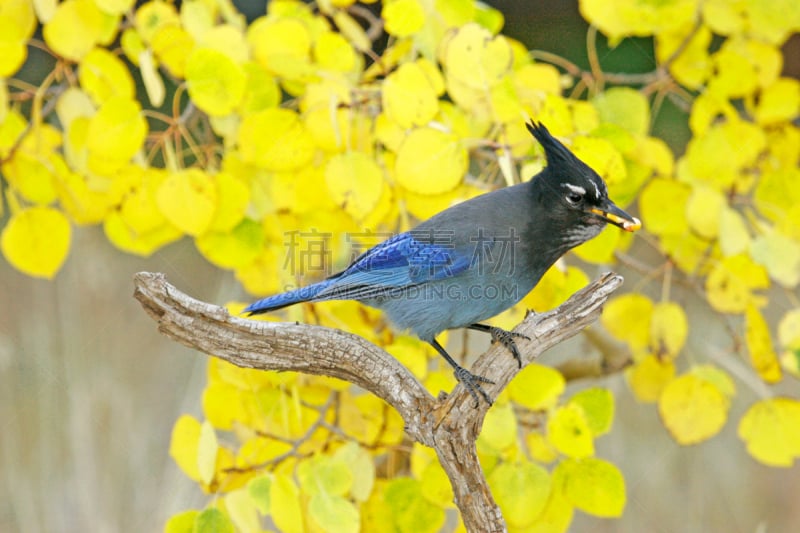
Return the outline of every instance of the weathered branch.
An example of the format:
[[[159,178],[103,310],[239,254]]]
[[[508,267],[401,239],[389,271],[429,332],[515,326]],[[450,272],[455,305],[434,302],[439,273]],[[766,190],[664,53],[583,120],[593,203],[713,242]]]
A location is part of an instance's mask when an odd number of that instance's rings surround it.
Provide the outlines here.
[[[240,366],[268,370],[290,370],[339,378],[357,385],[377,395],[395,408],[404,419],[407,433],[417,441],[434,448],[453,486],[457,506],[469,531],[498,532],[507,530],[502,516],[489,490],[477,457],[475,443],[489,406],[482,402],[476,407],[468,391],[459,384],[451,394],[435,399],[405,367],[384,350],[355,335],[320,326],[256,321],[230,316],[224,308],[196,300],[179,291],[167,282],[163,274],[142,272],[135,275],[136,297],[151,317],[158,322],[159,331],[172,339]],[[622,277],[609,272],[574,295],[559,308],[544,314],[531,314],[514,330],[532,339],[517,341],[525,364],[534,360],[544,351],[572,336],[595,320],[609,295],[621,285]],[[496,382],[483,388],[494,398],[500,393],[519,370],[517,362],[502,345],[496,344],[480,356],[470,371]]]

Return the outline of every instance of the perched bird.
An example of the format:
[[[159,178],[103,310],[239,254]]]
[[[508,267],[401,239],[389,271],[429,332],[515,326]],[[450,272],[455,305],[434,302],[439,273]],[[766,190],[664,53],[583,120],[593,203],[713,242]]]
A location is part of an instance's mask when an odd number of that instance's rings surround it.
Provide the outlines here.
[[[527,128],[545,150],[547,167],[529,181],[484,194],[446,209],[409,231],[395,235],[363,253],[345,270],[317,283],[260,300],[247,307],[244,312],[254,314],[269,312],[297,303],[330,300],[355,300],[385,312],[396,327],[408,330],[434,347],[454,369],[456,378],[468,388],[477,403],[479,393],[491,405],[491,399],[479,384],[490,380],[471,373],[459,365],[436,340],[437,335],[446,329],[467,328],[490,333],[493,340],[502,342],[522,366],[512,332],[480,323],[514,305],[532,290],[549,267],[567,251],[599,234],[608,222],[630,232],[642,227],[640,221],[619,208],[609,199],[605,183],[598,174],[574,155],[540,123],[529,122]]]

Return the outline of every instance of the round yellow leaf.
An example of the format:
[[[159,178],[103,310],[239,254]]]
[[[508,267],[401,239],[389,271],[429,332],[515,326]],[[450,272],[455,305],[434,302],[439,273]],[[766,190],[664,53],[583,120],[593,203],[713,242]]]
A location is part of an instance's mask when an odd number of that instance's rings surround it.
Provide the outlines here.
[[[688,334],[688,320],[682,307],[676,303],[667,301],[656,303],[653,308],[650,326],[650,351],[657,356],[677,356],[684,345]]]
[[[455,188],[462,180],[467,170],[468,155],[460,140],[453,135],[431,128],[423,127],[414,130],[408,135],[399,148],[395,164],[395,170],[398,183],[409,190],[423,194],[439,194]]]
[[[656,402],[660,396],[665,386],[674,379],[675,369],[674,363],[670,360],[663,360],[653,355],[647,355],[635,364],[625,370],[625,374],[628,384],[638,401],[648,403]]]
[[[487,479],[493,495],[502,511],[504,516],[511,526],[521,528],[528,526],[539,516],[545,507],[551,490],[551,481],[550,476],[544,468],[534,463],[525,462],[520,464],[502,463],[492,470]]]
[[[262,251],[264,244],[264,234],[262,225],[249,219],[245,219],[235,227],[225,232],[215,231],[209,231],[196,238],[195,243],[198,249],[207,260],[220,268],[233,269],[247,266],[253,262]]]
[[[751,304],[747,308],[745,314],[745,341],[750,357],[750,361],[753,368],[766,383],[775,383],[781,380],[782,376],[781,368],[770,335],[768,324],[758,308]]]
[[[207,419],[201,425],[197,449],[197,466],[200,477],[200,481],[208,485],[214,478],[218,450],[219,446],[214,428]]]
[[[352,73],[360,69],[363,64],[353,47],[341,34],[331,31],[323,33],[317,37],[313,47],[313,55],[318,65],[324,69],[335,72]]]
[[[188,57],[186,67],[186,78],[189,95],[199,108],[210,115],[215,116],[227,115],[237,107],[241,100],[244,93],[246,77],[243,68],[224,53],[212,48],[196,48]]]
[[[212,178],[199,169],[194,168],[171,173],[160,185],[156,194],[156,202],[160,211],[169,222],[185,233],[194,236],[202,235],[208,228],[213,218],[218,202],[216,185]]]
[[[617,339],[627,342],[631,348],[636,349],[647,346],[650,336],[650,330],[654,304],[646,295],[631,293],[615,298],[606,305],[601,316],[601,323],[610,334]]]
[[[385,28],[386,32],[400,38],[409,36],[415,33],[421,29],[425,23],[426,15],[424,9],[419,0],[394,0],[385,2],[381,15],[385,23]]]
[[[563,393],[565,386],[565,380],[561,373],[550,367],[536,363],[531,363],[523,368],[514,378],[509,385],[509,393],[513,401],[531,410],[540,410],[549,408],[555,404],[559,396]]]
[[[594,97],[592,102],[597,109],[603,123],[615,124],[635,135],[646,135],[650,125],[650,106],[646,98],[640,91],[627,87],[614,87],[603,92]]]
[[[501,36],[492,37],[489,31],[475,23],[470,23],[458,29],[454,35],[442,43],[443,51],[442,62],[446,69],[446,76],[462,84],[467,88],[485,91],[498,82],[510,71],[513,64],[513,57],[512,50],[506,39]]]
[[[314,494],[310,499],[308,506],[308,514],[321,529],[327,533],[358,533],[361,529],[361,520],[359,511],[354,504],[347,499],[341,496],[330,496],[323,494]]]
[[[200,475],[198,465],[198,447],[201,431],[201,423],[190,415],[183,414],[179,417],[174,424],[172,432],[169,453],[184,473],[191,479],[200,482]]]
[[[255,164],[267,170],[281,172],[290,171],[304,166],[309,163],[314,153],[313,139],[300,120],[296,113],[287,109],[270,108],[245,116],[239,128],[238,142],[242,158],[246,162]]]
[[[112,96],[116,95],[130,99],[135,96],[133,80],[127,66],[115,55],[103,48],[92,48],[81,61],[78,76],[81,86],[96,104],[100,104]]]
[[[788,289],[794,289],[800,281],[800,241],[788,237],[775,231],[757,236],[752,242],[750,252],[755,262],[764,266],[772,278]]]
[[[688,232],[688,225],[685,214],[685,209],[691,190],[687,185],[673,180],[657,178],[650,181],[640,195],[639,203],[643,221],[648,231],[656,235],[678,235],[682,237]]]
[[[720,212],[719,225],[718,242],[723,255],[727,257],[746,252],[749,248],[751,240],[749,232],[743,217],[736,210],[725,205]]]
[[[800,307],[787,311],[781,319],[778,325],[778,339],[782,347],[793,350],[800,350]]]
[[[151,47],[153,53],[160,63],[165,67],[175,76],[179,78],[185,78],[187,60],[194,47],[194,41],[187,31],[181,26],[171,24],[158,27],[152,36]]]
[[[800,455],[800,403],[796,399],[779,397],[771,399],[762,400],[752,405],[741,419],[738,428],[738,435],[746,443],[748,452],[759,461],[770,466],[779,467],[791,467]]]
[[[722,392],[711,382],[691,374],[686,374],[668,383],[664,389],[659,400],[659,412],[665,425],[677,442],[683,445],[695,444],[708,439],[717,434],[723,426],[727,418],[729,402]]]
[[[718,191],[709,186],[699,185],[693,188],[686,205],[686,219],[691,229],[702,238],[710,240],[716,238],[720,230],[721,215],[723,208],[727,207],[726,201],[721,192]]]
[[[50,20],[44,25],[43,34],[46,44],[57,54],[72,61],[80,61],[97,43],[108,44],[109,39],[113,38],[117,30],[119,15],[109,15],[100,10],[94,0],[66,0],[59,4]]]
[[[707,277],[705,285],[708,300],[712,307],[718,311],[726,313],[743,313],[749,304],[759,302],[760,298],[752,292],[757,289],[764,289],[770,286],[766,269],[754,263],[750,257],[744,254],[724,258],[715,265]]]
[[[588,420],[582,407],[575,404],[566,404],[558,408],[549,418],[547,424],[547,436],[549,441],[559,452],[570,457],[580,458],[594,455],[593,433]]]
[[[597,437],[608,432],[611,428],[614,416],[614,397],[609,389],[594,387],[578,392],[567,402],[572,405],[576,405],[582,408],[584,415],[592,432],[593,436]]]
[[[357,219],[363,218],[375,208],[383,190],[383,171],[372,158],[362,152],[346,152],[332,157],[326,166],[325,175],[327,186],[333,200],[349,214]]]
[[[383,85],[382,97],[384,112],[403,128],[425,125],[435,117],[439,109],[437,94],[427,74],[418,63],[405,63],[387,77]]]
[[[141,113],[141,108],[137,101],[120,96],[112,96],[103,103],[97,113],[90,119],[86,141],[89,157],[88,161],[89,169],[103,176],[112,173],[125,165],[142,146],[148,131],[147,124]]]
[[[170,3],[153,0],[142,5],[137,9],[135,17],[135,25],[142,39],[146,43],[150,43],[158,31],[161,27],[172,26],[179,27],[181,22],[178,14],[174,5]]]
[[[511,403],[506,403],[503,405],[496,405],[487,412],[479,438],[478,443],[488,446],[498,453],[503,451],[515,444],[517,439],[517,420]]]
[[[306,530],[303,525],[303,514],[300,502],[300,492],[291,477],[284,474],[274,474],[270,488],[270,514],[275,524],[280,531],[287,533],[301,533]]]
[[[267,16],[257,19],[248,27],[247,38],[254,58],[270,72],[276,76],[292,80],[302,79],[310,73],[310,55],[312,47],[312,37],[306,24],[299,19],[287,17],[278,19]]]
[[[61,212],[49,207],[32,207],[13,214],[0,235],[0,248],[10,264],[20,271],[31,276],[52,279],[61,267],[68,254],[71,238],[71,228],[69,222]]]
[[[563,493],[567,500],[577,508],[589,514],[602,517],[620,517],[626,504],[626,490],[623,476],[616,466],[606,461],[595,458],[584,458],[582,459],[568,459],[561,462],[554,473],[554,477],[559,477],[563,484]]]

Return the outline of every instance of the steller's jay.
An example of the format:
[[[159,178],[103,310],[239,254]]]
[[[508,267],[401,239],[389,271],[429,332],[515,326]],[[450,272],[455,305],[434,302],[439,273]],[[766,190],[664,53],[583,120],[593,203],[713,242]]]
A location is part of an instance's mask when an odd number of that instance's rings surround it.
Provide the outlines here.
[[[433,346],[454,369],[456,378],[467,387],[477,403],[479,392],[490,405],[492,401],[478,382],[491,382],[462,368],[435,339],[445,329],[467,328],[490,333],[493,341],[501,341],[521,365],[521,359],[511,332],[479,323],[514,305],[530,292],[553,263],[567,251],[599,234],[608,222],[630,232],[642,227],[640,221],[617,207],[608,197],[606,185],[599,175],[574,155],[540,123],[529,122],[527,128],[544,148],[548,166],[530,181],[490,192],[448,208],[409,231],[395,235],[363,253],[345,270],[315,284],[259,300],[243,310],[251,315],[272,311],[297,303],[330,300],[353,300],[383,310],[397,328],[406,329]]]

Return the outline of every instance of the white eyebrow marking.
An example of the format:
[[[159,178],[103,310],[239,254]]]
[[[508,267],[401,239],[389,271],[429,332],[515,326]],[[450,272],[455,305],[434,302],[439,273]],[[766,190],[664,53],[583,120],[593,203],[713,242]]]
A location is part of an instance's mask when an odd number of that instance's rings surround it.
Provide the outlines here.
[[[586,194],[586,190],[583,187],[574,185],[567,183],[562,183],[561,185],[569,189],[573,192],[577,194],[584,195]]]
[[[592,183],[595,189],[596,193],[596,198],[601,198],[601,194],[598,187],[597,182],[596,184],[593,180]]]

